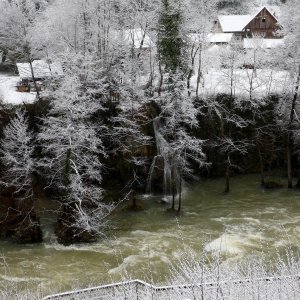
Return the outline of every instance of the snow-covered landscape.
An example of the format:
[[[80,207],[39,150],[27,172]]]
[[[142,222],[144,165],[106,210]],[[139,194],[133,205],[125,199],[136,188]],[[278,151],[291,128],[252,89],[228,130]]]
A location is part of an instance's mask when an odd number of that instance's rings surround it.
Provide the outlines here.
[[[7,104],[18,105],[25,103],[34,103],[36,99],[36,93],[32,92],[33,93],[21,93],[17,91],[17,85],[20,80],[20,77],[16,76],[1,75],[0,78],[0,98],[3,103],[3,104]]]
[[[56,299],[64,295],[52,295],[70,290],[64,299],[136,299],[300,299],[299,266],[300,110],[300,4],[299,0],[58,0],[2,0],[0,4],[0,248],[3,254],[0,260],[0,298],[6,299],[37,299]]]

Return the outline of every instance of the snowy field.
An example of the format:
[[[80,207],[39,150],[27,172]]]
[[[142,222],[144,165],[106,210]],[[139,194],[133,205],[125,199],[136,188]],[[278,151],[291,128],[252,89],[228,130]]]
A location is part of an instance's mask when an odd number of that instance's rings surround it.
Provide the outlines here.
[[[232,94],[236,97],[243,97],[249,98],[251,92],[251,98],[261,99],[262,98],[267,97],[273,94],[280,95],[284,95],[290,92],[292,89],[293,80],[292,80],[289,72],[285,71],[266,69],[259,69],[255,70],[251,69],[234,69],[234,70],[223,68],[212,68],[205,72],[200,79],[199,88],[199,96],[215,96],[219,94],[226,94],[230,95],[232,89]],[[196,95],[197,81],[197,74],[195,70],[190,82],[191,84],[192,95]],[[143,75],[138,77],[139,85],[141,86],[146,85],[149,75]],[[155,86],[159,84],[159,78],[155,77],[154,82]]]
[[[17,105],[24,103],[32,103],[35,101],[36,97],[36,93],[30,92],[32,93],[26,93],[18,92],[16,87],[18,82],[20,81],[20,77],[18,76],[0,75],[0,76],[0,99],[4,104],[8,104]]]
[[[231,69],[211,69],[201,78],[199,90],[200,94],[205,95],[230,94],[232,87],[234,95],[238,97],[240,96],[249,97],[250,90],[252,90],[252,96],[258,98],[265,97],[271,94],[285,94],[289,89],[290,76],[288,72],[284,71],[277,71],[265,69],[259,69],[255,71],[251,69],[235,69],[231,75]],[[197,76],[193,76],[191,80],[191,84],[194,90],[196,89]],[[230,83],[232,78],[232,84]]]

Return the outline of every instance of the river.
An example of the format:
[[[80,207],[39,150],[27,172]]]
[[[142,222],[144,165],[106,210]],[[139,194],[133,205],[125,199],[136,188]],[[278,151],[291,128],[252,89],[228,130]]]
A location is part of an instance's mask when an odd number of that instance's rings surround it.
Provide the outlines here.
[[[270,257],[288,245],[297,251],[300,240],[300,191],[284,189],[272,190],[265,190],[259,186],[259,175],[244,175],[232,179],[232,189],[229,194],[223,195],[224,179],[214,179],[204,180],[186,189],[183,199],[183,214],[177,219],[166,214],[166,206],[159,203],[161,197],[141,195],[140,200],[145,209],[140,212],[129,212],[124,210],[114,215],[113,224],[115,228],[108,233],[107,239],[90,245],[75,245],[66,247],[57,243],[53,231],[53,218],[41,217],[44,231],[44,243],[37,245],[17,245],[10,242],[0,242],[0,250],[3,257],[0,261],[0,282],[13,282],[40,288],[45,293],[62,291],[77,287],[83,287],[127,279],[139,278],[151,282],[160,283],[165,281],[169,274],[169,264],[179,257],[184,244],[199,252],[204,248],[208,251],[220,251],[226,253],[233,258],[239,259],[251,253],[258,253],[263,250]]]

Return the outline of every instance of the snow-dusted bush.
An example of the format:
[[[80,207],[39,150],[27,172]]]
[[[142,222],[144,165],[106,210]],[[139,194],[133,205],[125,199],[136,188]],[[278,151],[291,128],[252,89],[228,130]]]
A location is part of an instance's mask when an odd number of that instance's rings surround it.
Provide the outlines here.
[[[299,279],[300,269],[299,257],[289,249],[283,254],[277,253],[272,262],[268,261],[263,253],[245,257],[240,260],[222,256],[218,253],[209,253],[205,251],[199,256],[191,251],[183,252],[181,257],[172,267],[172,278],[169,284],[176,287],[169,291],[169,296],[173,299],[203,299],[207,300],[224,299],[237,300],[241,299],[245,300],[250,299],[299,299],[300,295],[300,283]]]

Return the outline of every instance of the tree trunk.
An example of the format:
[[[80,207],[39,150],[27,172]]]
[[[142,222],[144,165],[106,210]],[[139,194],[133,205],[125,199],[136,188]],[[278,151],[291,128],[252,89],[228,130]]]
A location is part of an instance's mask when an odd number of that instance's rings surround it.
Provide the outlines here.
[[[300,176],[298,176],[297,182],[295,187],[298,189],[300,188]]]
[[[261,177],[261,185],[263,186],[265,185],[265,181],[264,166],[262,154],[260,149],[258,147],[258,151],[260,163]]]
[[[187,85],[188,95],[190,98],[191,94],[190,85],[190,81],[192,77],[193,71],[194,70],[190,69],[187,77]]]
[[[144,30],[141,42],[140,41],[139,51],[137,55],[137,58],[139,58],[141,54],[144,42],[146,35],[146,31]],[[147,29],[147,25],[146,23],[146,27]]]
[[[160,76],[159,79],[158,94],[159,97],[161,94],[162,87],[163,83],[163,75],[161,63],[160,58],[159,56],[159,63],[158,61],[159,71]]]
[[[30,57],[29,59],[29,63],[31,72],[31,76],[33,81],[34,86],[36,90],[37,95],[37,99],[40,100],[40,93],[39,93],[36,81],[34,74],[33,66],[32,65],[32,61]]]
[[[224,193],[229,193],[230,189],[230,165],[228,164],[226,168],[225,175],[226,182],[225,187]]]
[[[177,211],[179,214],[181,210],[182,196],[182,177],[180,174],[179,179],[179,192],[178,190],[179,196],[179,202]]]
[[[194,70],[195,61],[195,57],[197,53],[199,48],[198,47],[195,51],[195,53],[192,52],[191,57],[191,67],[188,73],[187,80],[187,84],[188,96],[191,96],[190,83],[190,81],[192,77]]]
[[[288,133],[287,144],[286,150],[287,156],[287,168],[288,184],[288,188],[293,188],[292,177],[292,171],[291,154],[291,150],[292,144],[291,140],[290,133]]]
[[[133,209],[137,208],[138,204],[137,206],[137,197],[134,195],[132,195],[132,207]]]
[[[298,69],[297,80],[296,80],[294,96],[293,97],[291,110],[290,115],[288,130],[287,139],[287,162],[288,188],[292,188],[293,187],[292,180],[292,161],[291,157],[292,155],[293,141],[293,137],[292,130],[294,117],[296,104],[298,96],[299,87],[300,81],[300,66],[299,64]]]
[[[175,208],[175,190],[174,183],[172,183],[172,207],[171,207],[173,211]]]
[[[233,82],[234,70],[232,66],[231,70],[231,74],[230,77],[231,75],[230,82],[230,95],[232,99],[233,97],[233,86],[234,80]]]
[[[202,45],[200,45],[199,52],[198,70],[197,76],[196,91],[196,96],[198,99],[199,94],[200,78],[201,80],[202,74]]]
[[[174,167],[172,167],[171,173],[171,177],[172,187],[171,185],[172,193],[172,207],[171,207],[173,211],[175,208],[175,198],[176,196],[175,185],[176,187],[175,182],[175,176]]]
[[[63,175],[63,184],[64,188],[68,189],[68,188],[71,183],[70,179],[71,167],[70,163],[72,152],[71,148],[70,148],[67,150],[65,163]]]
[[[7,54],[7,50],[3,50],[2,53],[2,62],[3,64],[6,60]]]

